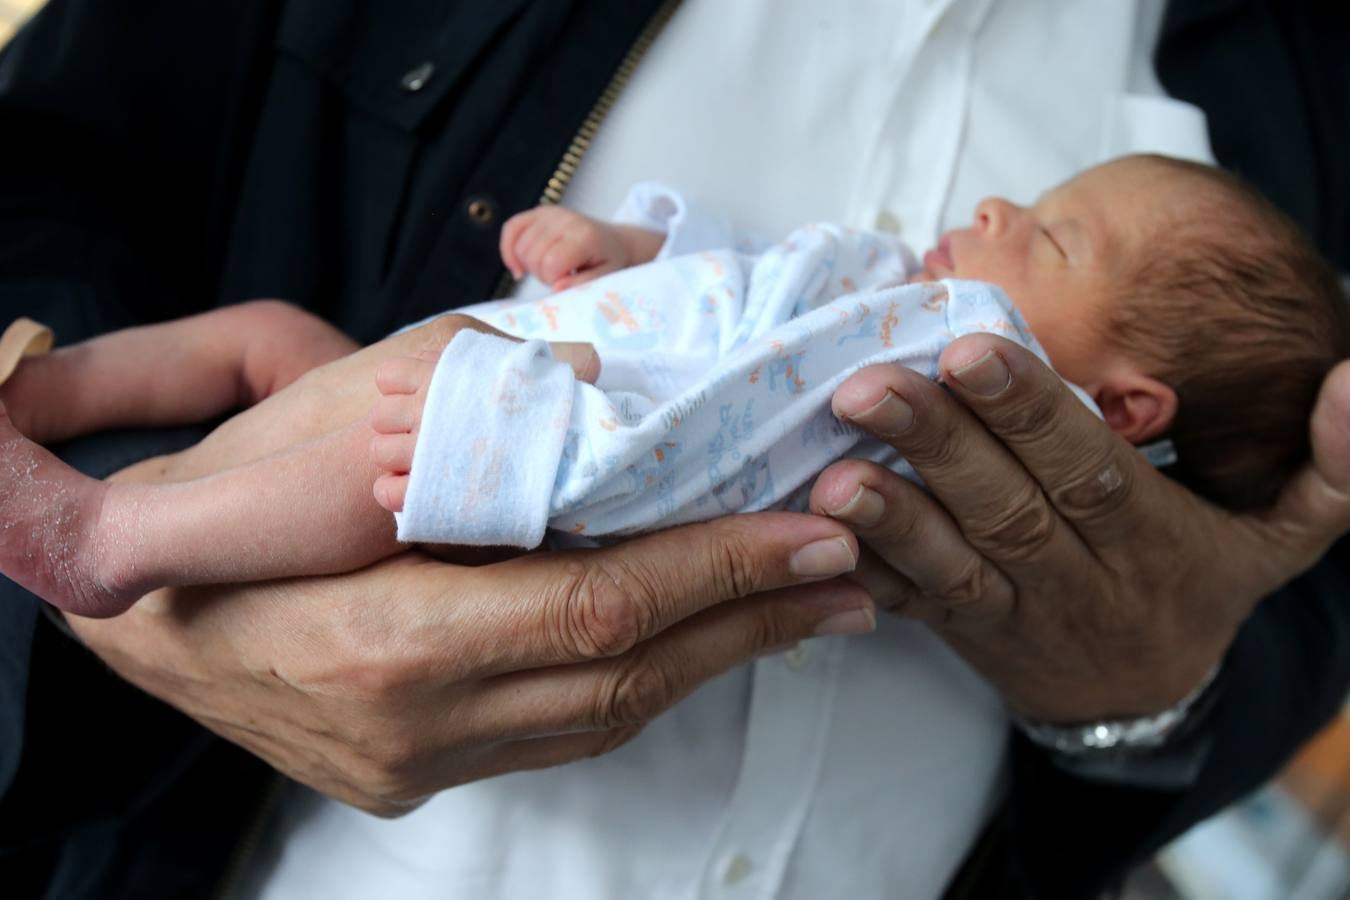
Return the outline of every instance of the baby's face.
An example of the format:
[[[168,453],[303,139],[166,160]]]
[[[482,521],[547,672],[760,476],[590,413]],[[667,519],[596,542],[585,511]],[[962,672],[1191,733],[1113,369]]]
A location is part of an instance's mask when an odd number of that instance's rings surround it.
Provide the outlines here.
[[[1087,385],[1102,363],[1093,327],[1103,304],[1109,301],[1111,285],[1126,255],[1143,249],[1138,224],[1155,215],[1158,199],[1156,167],[1125,158],[1086,171],[1042,195],[1033,205],[1026,208],[992,196],[978,203],[973,225],[944,234],[938,246],[924,255],[924,268],[931,277],[982,280],[1000,285],[1017,306],[1060,373],[1075,383]]]

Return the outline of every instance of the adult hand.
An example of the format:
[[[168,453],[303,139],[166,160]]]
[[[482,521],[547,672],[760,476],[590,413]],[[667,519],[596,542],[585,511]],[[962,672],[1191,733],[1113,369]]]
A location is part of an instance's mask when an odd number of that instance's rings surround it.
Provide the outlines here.
[[[871,630],[875,613],[866,591],[835,576],[852,569],[859,550],[851,533],[835,522],[807,515],[768,513],[679,528],[600,550],[533,554],[486,566],[460,567],[408,552],[360,572],[337,577],[159,592],[113,620],[70,619],[81,638],[122,676],[258,755],[282,772],[324,793],[382,816],[403,814],[440,789],[504,772],[549,766],[610,751],[634,736],[645,723],[709,678],[753,656],[816,634]]]
[[[857,575],[881,604],[925,621],[992,682],[1014,711],[1028,718],[1066,723],[1148,715],[1171,706],[1193,689],[1224,653],[1259,599],[1309,566],[1350,526],[1350,363],[1343,363],[1328,376],[1312,420],[1313,461],[1287,488],[1271,511],[1240,516],[1214,507],[1152,469],[1139,453],[1093,416],[1048,368],[1027,351],[993,335],[971,335],[952,343],[939,362],[946,389],[909,370],[881,365],[859,372],[835,393],[834,412],[895,446],[916,467],[932,496],[882,468],[856,459],[835,464],[820,476],[812,492],[812,509],[849,524],[867,547]]]

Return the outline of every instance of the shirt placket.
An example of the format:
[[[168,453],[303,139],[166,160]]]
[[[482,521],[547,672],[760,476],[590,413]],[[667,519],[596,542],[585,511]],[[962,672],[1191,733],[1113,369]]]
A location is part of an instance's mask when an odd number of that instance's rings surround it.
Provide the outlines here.
[[[709,845],[697,896],[706,900],[775,897],[779,892],[790,857],[812,804],[826,750],[845,640],[827,638],[804,642],[785,653],[757,661],[753,667],[750,705],[739,775],[722,820]]]
[[[896,78],[897,93],[887,112],[886,124],[880,131],[877,148],[869,156],[850,213],[850,220],[873,230],[897,235],[921,250],[936,240],[961,148],[964,117],[969,101],[974,38],[992,6],[992,0],[930,0],[916,4],[915,29],[910,36],[903,78]]]

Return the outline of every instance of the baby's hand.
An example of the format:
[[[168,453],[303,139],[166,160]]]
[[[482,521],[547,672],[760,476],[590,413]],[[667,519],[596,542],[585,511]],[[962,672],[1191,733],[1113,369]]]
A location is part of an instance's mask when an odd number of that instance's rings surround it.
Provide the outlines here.
[[[567,209],[555,206],[542,206],[513,216],[503,226],[500,243],[502,261],[518,280],[527,271],[558,292],[606,274],[646,260],[634,258],[634,251],[622,227],[601,222]]]

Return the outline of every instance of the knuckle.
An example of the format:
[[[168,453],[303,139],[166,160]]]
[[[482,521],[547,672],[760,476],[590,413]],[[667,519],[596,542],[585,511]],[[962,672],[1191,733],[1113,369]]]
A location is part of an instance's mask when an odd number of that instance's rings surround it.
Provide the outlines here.
[[[386,804],[404,805],[421,795],[414,787],[416,772],[425,756],[425,749],[421,741],[410,731],[371,726],[354,729],[348,736],[347,750],[350,756],[345,767],[348,779],[366,796]]]
[[[972,544],[1001,560],[1012,562],[1028,562],[1039,558],[1056,535],[1058,518],[1038,488],[1027,485],[1012,502],[1000,505],[994,518],[966,525],[965,531]]]
[[[570,249],[556,246],[546,253],[539,264],[540,276],[546,282],[551,281],[569,271],[572,267],[571,259],[572,255]]]
[[[1060,409],[1053,395],[1043,391],[1035,391],[1024,397],[1007,400],[987,413],[991,420],[997,420],[997,430],[1004,439],[1015,445],[1040,442],[1048,438],[1053,439],[1061,422]]]
[[[704,570],[711,574],[718,599],[742,598],[757,592],[765,582],[765,562],[755,551],[752,545],[740,531],[717,522],[713,531],[713,539],[706,543],[707,557]]]
[[[375,713],[404,701],[409,691],[417,689],[431,674],[423,660],[421,651],[409,647],[405,636],[398,635],[395,629],[369,621],[370,617],[345,617],[344,639],[330,647],[324,669],[313,677],[320,691],[338,696],[356,705],[359,712]]]
[[[418,803],[400,803],[388,801],[378,798],[367,798],[362,801],[353,803],[360,809],[380,819],[391,820],[403,817],[416,810],[422,804]]]
[[[1076,519],[1083,520],[1108,517],[1129,501],[1135,486],[1135,473],[1132,467],[1122,464],[1115,453],[1108,450],[1101,454],[1065,481],[1064,485],[1054,492],[1052,498],[1055,505]]]
[[[903,444],[897,441],[897,447],[903,451],[908,461],[918,470],[942,471],[956,467],[967,454],[968,439],[964,431],[954,425],[951,421],[943,419],[936,423],[937,427],[929,429],[911,429],[904,434]]]
[[[643,599],[649,596],[631,574],[620,574],[612,562],[593,561],[590,565],[574,562],[564,580],[563,594],[558,604],[559,616],[554,630],[565,656],[587,659],[615,657],[629,651],[647,633],[650,604]]]
[[[942,585],[936,593],[936,597],[944,608],[954,615],[977,605],[990,593],[991,573],[980,557],[972,556],[957,574]]]
[[[886,504],[886,516],[873,528],[869,530],[869,535],[874,534],[886,543],[896,545],[907,545],[916,543],[923,537],[931,512],[921,503],[902,502]]]
[[[749,652],[800,640],[807,636],[800,620],[782,615],[783,610],[778,610],[776,614],[768,609],[764,609],[749,619],[741,626],[745,649]]]
[[[678,699],[678,687],[676,681],[664,667],[654,664],[642,654],[637,654],[615,669],[613,675],[602,688],[596,712],[596,721],[600,728],[611,729],[643,724],[663,711]]]
[[[586,750],[585,756],[589,758],[595,758],[607,755],[635,738],[642,730],[642,725],[633,725],[624,727],[614,728],[598,735],[594,744]]]

